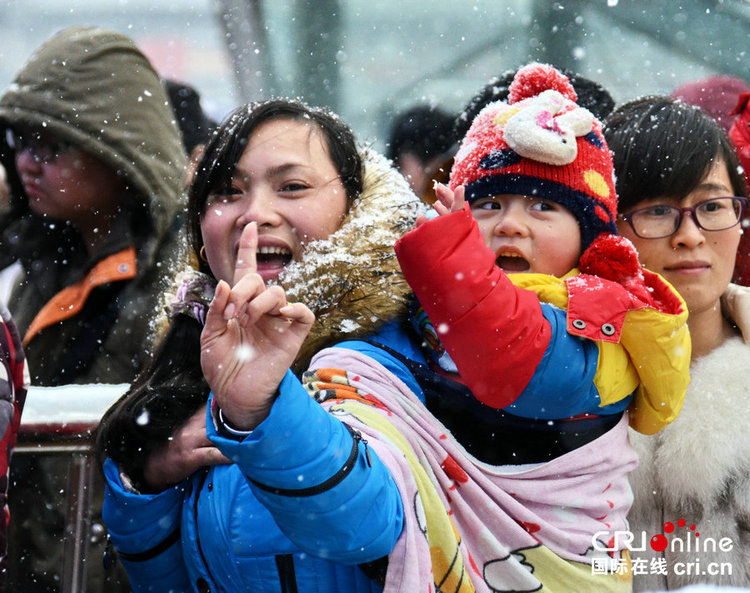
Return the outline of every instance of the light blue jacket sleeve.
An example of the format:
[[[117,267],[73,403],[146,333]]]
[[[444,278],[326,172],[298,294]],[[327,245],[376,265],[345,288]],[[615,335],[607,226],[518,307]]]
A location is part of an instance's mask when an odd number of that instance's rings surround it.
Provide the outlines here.
[[[192,592],[193,590],[183,559],[180,538],[180,525],[184,484],[172,487],[157,495],[136,494],[129,491],[123,486],[117,464],[108,458],[104,464],[106,486],[103,507],[103,517],[113,543],[126,570],[134,593]]]
[[[341,563],[356,564],[375,560],[390,553],[403,528],[403,511],[400,494],[388,470],[360,436],[327,412],[307,393],[298,379],[289,370],[280,385],[279,394],[268,417],[242,441],[219,435],[213,412],[213,393],[208,407],[207,434],[221,452],[240,467],[256,496],[271,513],[285,535],[307,553]]]
[[[600,415],[616,414],[626,409],[632,399],[632,395],[612,404],[602,407],[599,393],[594,382],[599,362],[599,348],[596,342],[589,339],[571,335],[567,330],[566,311],[549,304],[541,303],[542,313],[551,326],[551,339],[542,358],[526,388],[516,400],[504,409],[515,415],[528,418],[559,419],[575,416],[586,413]]]

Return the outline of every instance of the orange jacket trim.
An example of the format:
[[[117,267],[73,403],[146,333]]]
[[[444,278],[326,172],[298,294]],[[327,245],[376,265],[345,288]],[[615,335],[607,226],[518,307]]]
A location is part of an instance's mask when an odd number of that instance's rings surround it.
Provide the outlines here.
[[[117,253],[110,255],[96,264],[83,279],[76,283],[63,289],[50,299],[37,314],[30,325],[24,337],[23,343],[24,347],[42,330],[52,325],[72,317],[81,311],[91,291],[96,287],[108,283],[133,279],[136,275],[137,267],[135,249],[131,246]]]

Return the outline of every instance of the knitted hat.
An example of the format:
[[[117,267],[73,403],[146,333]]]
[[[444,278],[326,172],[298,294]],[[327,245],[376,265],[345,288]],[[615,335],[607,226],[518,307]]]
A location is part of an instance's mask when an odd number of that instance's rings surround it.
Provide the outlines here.
[[[582,249],[587,248],[600,233],[616,233],[615,223],[617,211],[612,158],[601,131],[601,123],[587,110],[576,105],[576,94],[567,77],[549,65],[533,63],[520,69],[511,84],[508,101],[488,104],[475,118],[456,155],[450,179],[451,189],[464,184],[467,202],[498,194],[518,194],[538,196],[560,204],[572,212],[580,225]]]

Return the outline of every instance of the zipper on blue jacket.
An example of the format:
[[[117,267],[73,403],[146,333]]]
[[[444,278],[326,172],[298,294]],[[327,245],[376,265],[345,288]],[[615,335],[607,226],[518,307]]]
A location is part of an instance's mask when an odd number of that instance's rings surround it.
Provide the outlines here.
[[[196,546],[199,552],[204,571],[211,583],[217,583],[211,572],[201,544],[198,523],[198,503],[202,489],[208,474],[208,469],[205,469],[198,485],[195,491],[193,510],[193,519],[195,523],[195,530]]]
[[[281,593],[298,593],[293,557],[290,553],[285,555],[279,555],[275,556],[276,565],[278,571],[281,589]]]

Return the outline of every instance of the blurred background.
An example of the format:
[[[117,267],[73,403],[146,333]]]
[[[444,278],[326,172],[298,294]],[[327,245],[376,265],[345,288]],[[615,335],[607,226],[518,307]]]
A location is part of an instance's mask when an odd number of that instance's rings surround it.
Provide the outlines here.
[[[491,77],[535,59],[568,68],[605,85],[618,104],[642,94],[668,93],[684,82],[722,73],[750,81],[750,2],[743,0],[475,0],[86,0],[6,0],[0,13],[0,88],[4,89],[34,49],[56,31],[71,24],[98,24],[130,35],[150,58],[161,75],[189,83],[200,92],[204,110],[219,120],[237,103],[274,96],[300,97],[311,103],[331,107],[353,126],[360,139],[383,149],[393,115],[418,103],[429,103],[456,113]]]

